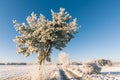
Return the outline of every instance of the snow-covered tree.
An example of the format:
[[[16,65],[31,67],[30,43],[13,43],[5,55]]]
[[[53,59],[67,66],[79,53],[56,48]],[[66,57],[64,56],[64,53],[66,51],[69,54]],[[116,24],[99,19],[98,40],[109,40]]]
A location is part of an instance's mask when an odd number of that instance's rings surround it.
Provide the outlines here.
[[[69,55],[65,52],[60,52],[59,57],[58,55],[59,58],[59,62],[64,66],[62,67],[67,67],[70,63]]]
[[[13,22],[16,27],[15,28],[17,32],[19,32],[20,35],[15,37],[14,41],[16,42],[17,48],[17,53],[21,53],[25,55],[25,56],[29,56],[31,54],[36,53],[40,64],[43,63],[44,63],[45,60],[50,61],[50,53],[51,53],[53,48],[60,50],[62,50],[73,37],[74,39],[74,34],[76,33],[78,29],[78,25],[76,23],[76,19],[71,20],[71,17],[67,12],[66,13],[64,8],[60,8],[60,12],[55,12],[52,10],[51,9],[52,16],[52,20],[47,20],[44,15],[40,14],[40,15],[38,18],[34,12],[32,12],[31,16],[28,16],[26,20],[27,22],[27,24],[23,23],[22,24],[18,23],[15,19]]]

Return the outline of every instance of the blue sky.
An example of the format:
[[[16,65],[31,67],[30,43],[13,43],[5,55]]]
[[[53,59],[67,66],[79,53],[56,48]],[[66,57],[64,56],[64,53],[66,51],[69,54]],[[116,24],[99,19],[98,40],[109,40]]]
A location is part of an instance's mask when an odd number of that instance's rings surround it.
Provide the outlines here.
[[[19,62],[34,62],[36,58],[36,55],[31,55],[30,57],[26,58],[21,54],[20,55],[16,54],[16,48],[15,44],[13,40],[18,33],[15,30],[13,25],[12,20],[16,19],[17,20],[21,23],[26,21],[26,17],[30,15],[33,11],[39,16],[40,13],[45,14],[46,18],[51,19],[51,14],[50,10],[52,9],[57,12],[61,6],[62,7],[65,8],[67,12],[69,12],[73,17],[78,19],[77,23],[81,26],[81,28],[78,33],[72,41],[68,44],[66,48],[62,49],[69,54],[72,61],[82,61],[92,59],[102,58],[114,60],[120,60],[120,0],[72,0],[0,0],[0,48],[0,62],[12,61]],[[51,56],[53,61],[58,61],[57,57],[60,52],[56,50],[54,50]]]

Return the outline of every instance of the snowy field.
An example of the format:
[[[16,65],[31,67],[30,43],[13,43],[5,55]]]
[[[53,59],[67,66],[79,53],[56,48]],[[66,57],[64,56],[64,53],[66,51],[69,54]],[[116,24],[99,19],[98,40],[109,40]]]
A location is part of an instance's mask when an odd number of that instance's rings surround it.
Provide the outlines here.
[[[0,80],[30,80],[30,74],[29,74],[31,70],[31,67],[30,66],[26,66],[14,65],[0,65]]]
[[[78,65],[71,66],[68,68],[63,68],[60,66],[54,65],[51,65],[47,66],[46,74],[47,74],[46,76],[50,75],[49,76],[50,80],[120,80],[120,68],[119,66],[115,67],[114,65],[114,67],[110,67],[106,66],[107,67],[102,67],[102,69],[101,74],[83,75],[81,71],[80,72],[81,66],[76,66]],[[34,71],[33,68],[35,66],[29,65],[0,65],[0,80],[31,80],[32,77],[30,76],[35,73],[31,72]]]

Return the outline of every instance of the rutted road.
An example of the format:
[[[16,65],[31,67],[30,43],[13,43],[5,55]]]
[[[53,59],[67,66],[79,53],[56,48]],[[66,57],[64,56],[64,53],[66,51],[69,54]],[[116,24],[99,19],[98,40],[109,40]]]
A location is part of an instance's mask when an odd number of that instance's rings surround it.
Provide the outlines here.
[[[66,76],[67,80],[82,80],[82,78],[75,74],[73,72],[66,69],[63,69],[64,73]]]

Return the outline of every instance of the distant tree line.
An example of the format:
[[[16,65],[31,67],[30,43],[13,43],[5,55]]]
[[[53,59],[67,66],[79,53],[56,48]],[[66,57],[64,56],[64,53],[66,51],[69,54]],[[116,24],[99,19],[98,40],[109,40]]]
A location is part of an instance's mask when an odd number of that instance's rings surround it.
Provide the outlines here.
[[[0,63],[0,65],[5,65],[5,63]]]
[[[71,62],[70,65],[82,65],[82,63],[80,62]]]
[[[0,65],[26,65],[28,64],[23,62],[19,63],[13,63],[15,62],[9,63],[10,62],[6,63],[0,63]]]

